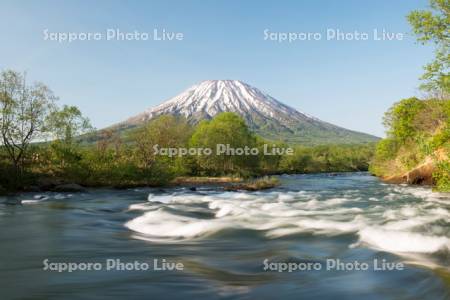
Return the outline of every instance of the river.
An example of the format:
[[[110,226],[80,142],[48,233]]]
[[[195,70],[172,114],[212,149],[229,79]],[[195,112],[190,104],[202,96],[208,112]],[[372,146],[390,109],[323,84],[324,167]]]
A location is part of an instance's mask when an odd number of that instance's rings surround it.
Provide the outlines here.
[[[146,188],[123,190],[97,189],[81,194],[59,193],[28,193],[0,199],[0,299],[295,299],[352,299],[360,296],[366,299],[450,299],[450,200],[449,195],[434,193],[428,188],[385,184],[365,173],[344,173],[346,174],[294,175],[280,176],[281,186],[271,190],[255,192],[225,192],[217,187],[202,187],[193,192],[187,188]]]

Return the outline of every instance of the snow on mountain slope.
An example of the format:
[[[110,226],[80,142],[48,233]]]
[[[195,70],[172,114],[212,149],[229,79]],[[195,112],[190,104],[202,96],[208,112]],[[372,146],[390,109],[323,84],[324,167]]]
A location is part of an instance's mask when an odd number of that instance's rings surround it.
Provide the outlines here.
[[[243,116],[253,113],[257,113],[268,118],[280,118],[280,121],[287,121],[292,118],[312,118],[295,110],[281,103],[257,89],[237,80],[209,80],[193,86],[177,96],[128,120],[132,122],[146,121],[158,115],[167,114],[176,114],[183,115],[188,118],[201,112],[203,116],[211,118],[219,113],[228,111],[235,112]]]
[[[222,112],[235,112],[244,118],[251,129],[264,137],[272,139],[282,139],[287,141],[304,142],[311,144],[335,142],[364,142],[376,140],[377,138],[369,135],[348,130],[323,121],[298,111],[280,102],[256,88],[237,80],[207,80],[193,86],[171,99],[161,104],[127,120],[118,126],[123,127],[132,127],[137,126],[157,116],[167,114],[180,115],[184,116],[194,124],[203,119],[209,119]]]

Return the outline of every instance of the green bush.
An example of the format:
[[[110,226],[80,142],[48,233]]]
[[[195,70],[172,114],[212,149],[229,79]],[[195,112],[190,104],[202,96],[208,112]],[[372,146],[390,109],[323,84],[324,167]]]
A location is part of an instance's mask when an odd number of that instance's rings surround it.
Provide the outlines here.
[[[388,176],[397,175],[413,168],[424,161],[426,157],[437,158],[436,154],[439,150],[450,154],[450,101],[434,99],[420,100],[416,98],[405,99],[395,104],[385,115],[385,124],[387,128],[388,137],[379,142],[377,146],[374,159],[371,164],[370,171],[376,175],[383,176]],[[435,178],[438,183],[438,187],[445,186],[448,179],[448,173],[446,173],[445,164],[443,164],[436,173]]]
[[[416,135],[418,133],[417,128],[413,125],[415,124],[414,119],[418,114],[424,107],[424,102],[418,99],[413,97],[414,98],[404,99],[397,103],[392,106],[385,115],[384,120],[384,124],[388,129],[388,135],[402,142],[406,141],[408,139],[413,139]]]
[[[433,177],[436,183],[436,188],[438,191],[445,192],[450,192],[450,163],[449,161],[445,161],[437,164],[437,170],[433,173]]]

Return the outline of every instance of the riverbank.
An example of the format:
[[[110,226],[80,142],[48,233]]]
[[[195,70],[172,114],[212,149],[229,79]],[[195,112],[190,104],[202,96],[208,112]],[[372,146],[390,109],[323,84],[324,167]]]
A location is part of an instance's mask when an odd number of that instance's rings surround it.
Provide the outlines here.
[[[169,183],[169,185],[175,185],[173,186],[182,185],[202,185],[219,184],[239,183],[244,181],[245,180],[241,177],[225,176],[215,177],[205,176],[207,177],[195,176],[192,177],[188,176],[182,176],[176,178]]]
[[[409,98],[400,101],[392,106],[385,115],[387,131],[387,137],[379,142],[376,147],[375,155],[370,165],[370,172],[378,176],[385,181],[391,183],[399,183],[431,185],[439,192],[450,192],[450,100]]]
[[[434,186],[435,184],[433,177],[433,173],[435,169],[435,163],[432,161],[428,161],[419,165],[411,170],[399,175],[389,175],[381,176],[382,180],[387,183],[398,184],[404,184],[419,185]]]
[[[223,176],[215,177],[207,176],[203,177],[199,176],[182,176],[176,178],[165,184],[154,184],[143,181],[126,182],[114,185],[104,184],[86,185],[81,183],[68,181],[60,178],[41,178],[32,184],[16,190],[7,190],[0,187],[0,195],[13,194],[20,192],[70,192],[72,193],[85,192],[90,188],[108,188],[120,190],[132,188],[147,187],[172,188],[175,187],[188,187],[194,190],[200,186],[219,186],[226,190],[243,190],[254,191],[267,189],[275,187],[279,185],[279,180],[272,176],[265,176],[248,179],[234,176]]]
[[[438,188],[439,180],[438,176],[439,172],[442,172],[442,165],[448,163],[449,159],[447,153],[444,149],[440,149],[432,154],[427,156],[414,166],[406,170],[404,166],[401,166],[398,159],[391,161],[391,168],[386,170],[382,173],[377,174],[383,182],[394,184],[402,184],[419,185],[430,186],[434,188]],[[450,174],[446,174],[447,178]]]
[[[68,192],[73,193],[86,192],[92,189],[103,189],[124,190],[134,188],[142,188],[146,187],[159,188],[163,189],[168,188],[185,187],[192,190],[196,190],[204,186],[216,186],[226,191],[256,191],[274,188],[281,184],[277,176],[290,175],[323,175],[329,177],[334,177],[355,172],[321,172],[319,173],[300,173],[290,174],[286,173],[269,176],[263,176],[246,179],[241,177],[233,176],[220,176],[216,177],[210,176],[183,176],[177,177],[169,182],[164,184],[157,184],[144,181],[128,181],[121,184],[85,184],[74,181],[70,181],[59,178],[41,178],[32,184],[16,190],[8,190],[0,186],[0,195],[12,195],[23,192]],[[384,183],[432,186],[434,184],[432,175],[434,163],[429,164],[424,164],[408,172],[400,174],[383,176],[374,174],[370,174],[377,177]]]

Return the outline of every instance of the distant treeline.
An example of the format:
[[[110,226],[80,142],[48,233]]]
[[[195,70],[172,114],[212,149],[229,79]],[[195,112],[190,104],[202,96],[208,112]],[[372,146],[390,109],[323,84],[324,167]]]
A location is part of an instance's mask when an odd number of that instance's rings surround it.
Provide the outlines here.
[[[20,184],[33,185],[43,178],[60,179],[64,182],[73,182],[88,186],[111,186],[124,187],[138,185],[162,185],[179,176],[226,176],[247,177],[285,173],[301,173],[363,171],[367,170],[375,145],[328,145],[311,147],[293,146],[293,155],[264,155],[263,148],[265,143],[270,147],[289,147],[285,144],[265,141],[250,132],[242,119],[233,113],[224,113],[209,121],[205,121],[194,127],[188,124],[185,119],[168,115],[154,119],[145,126],[135,130],[126,137],[127,143],[122,142],[122,137],[112,131],[102,131],[102,138],[94,145],[84,145],[63,139],[45,143],[31,145],[24,161],[24,172]],[[171,157],[165,155],[155,154],[154,145],[164,148],[215,148],[217,144],[229,144],[232,148],[249,147],[260,149],[259,155],[242,156],[236,155],[191,155]],[[15,184],[14,168],[3,149],[1,155],[2,181],[6,186]]]
[[[189,124],[185,118],[168,115],[158,117],[141,127],[128,131],[125,137],[115,130],[105,130],[94,133],[100,136],[95,143],[82,143],[78,136],[94,134],[89,122],[75,106],[56,107],[54,94],[43,84],[27,85],[22,74],[12,71],[6,71],[0,74],[0,127],[1,135],[0,158],[0,187],[11,190],[41,185],[45,182],[54,181],[76,183],[88,186],[113,186],[122,187],[140,185],[163,185],[178,176],[227,176],[250,177],[270,174],[357,171],[366,171],[374,151],[374,144],[360,145],[329,145],[310,147],[290,146],[281,142],[266,141],[251,132],[242,118],[233,113],[223,113],[210,120],[201,122],[194,126]],[[155,153],[155,145],[161,148],[210,148],[215,149],[217,144],[228,145],[233,148],[242,148],[246,147],[259,149],[258,155],[191,155],[172,157]],[[264,144],[270,150],[274,148],[293,148],[293,155],[264,155]]]

